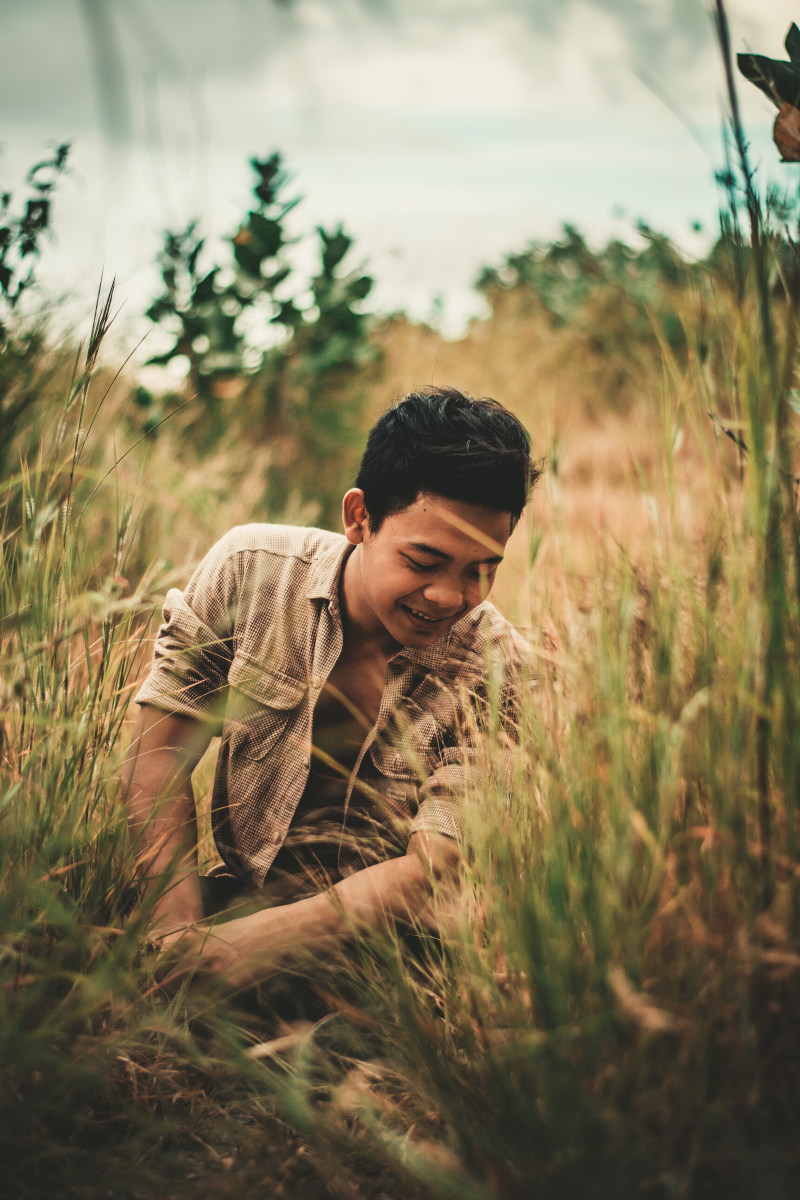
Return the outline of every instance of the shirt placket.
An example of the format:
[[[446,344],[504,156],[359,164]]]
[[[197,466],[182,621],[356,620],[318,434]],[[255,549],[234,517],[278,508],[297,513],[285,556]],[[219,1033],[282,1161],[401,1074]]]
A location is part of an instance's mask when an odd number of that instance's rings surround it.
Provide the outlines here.
[[[312,710],[321,691],[341,654],[343,646],[343,630],[337,600],[331,599],[321,608],[312,653],[312,665],[311,686],[315,694]]]
[[[318,616],[316,634],[314,638],[311,657],[310,689],[311,693],[310,715],[308,721],[308,743],[302,762],[304,774],[298,796],[298,804],[306,785],[311,765],[311,747],[313,743],[313,730],[314,714],[319,697],[333,668],[340,657],[343,645],[343,633],[337,601],[331,598],[326,605],[321,606]]]
[[[272,832],[273,857],[285,838],[307,784],[311,766],[310,747],[313,735],[313,716],[320,693],[341,652],[343,641],[343,634],[336,600],[329,600],[327,604],[321,605],[317,617],[317,628],[312,644],[309,681],[311,694],[310,711],[303,705],[306,716],[301,714],[292,731],[294,743],[305,746],[298,764],[300,769],[294,776],[291,788],[285,791],[281,813]]]
[[[404,669],[397,655],[387,662],[387,679],[376,720],[364,741],[350,775],[345,796],[342,827],[344,833],[351,799],[358,775],[365,758],[380,733],[386,728],[403,692]],[[342,846],[340,842],[339,855],[339,864],[341,869],[341,858]]]

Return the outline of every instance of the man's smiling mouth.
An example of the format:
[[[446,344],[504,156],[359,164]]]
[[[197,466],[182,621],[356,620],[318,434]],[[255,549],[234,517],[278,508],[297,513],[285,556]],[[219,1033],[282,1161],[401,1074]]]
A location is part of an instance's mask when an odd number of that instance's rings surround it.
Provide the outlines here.
[[[408,605],[401,605],[405,610],[414,617],[431,624],[438,624],[447,619],[444,617],[432,617],[427,614],[415,609]]]

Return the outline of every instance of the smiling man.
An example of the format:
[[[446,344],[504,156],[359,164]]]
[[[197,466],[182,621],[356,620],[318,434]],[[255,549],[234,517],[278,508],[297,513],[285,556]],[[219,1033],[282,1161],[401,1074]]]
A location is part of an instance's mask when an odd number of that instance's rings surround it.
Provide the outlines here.
[[[537,475],[527,433],[514,415],[493,400],[472,398],[452,388],[432,388],[409,395],[382,416],[370,433],[357,479],[343,499],[344,536],[314,529],[254,524],[234,529],[212,548],[184,590],[168,592],[150,674],[137,696],[141,709],[125,772],[125,795],[144,888],[156,889],[150,940],[163,948],[177,942],[209,972],[223,972],[233,986],[265,977],[299,946],[306,952],[347,937],[354,928],[420,917],[435,879],[457,874],[461,828],[458,797],[475,767],[476,740],[493,696],[505,727],[512,730],[528,653],[522,639],[485,598]],[[207,877],[198,876],[196,819],[191,774],[211,739],[221,733],[213,796],[212,824],[221,862]],[[203,920],[237,902],[258,910],[210,925]]]

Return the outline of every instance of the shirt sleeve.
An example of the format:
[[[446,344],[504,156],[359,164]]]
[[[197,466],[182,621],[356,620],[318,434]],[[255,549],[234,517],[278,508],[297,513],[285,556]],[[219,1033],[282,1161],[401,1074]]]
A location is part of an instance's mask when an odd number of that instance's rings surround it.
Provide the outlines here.
[[[460,707],[461,716],[453,745],[448,745],[440,751],[431,773],[420,789],[420,805],[411,825],[411,834],[422,831],[441,834],[463,842],[466,833],[464,807],[465,793],[474,793],[478,785],[484,793],[489,788],[510,792],[514,752],[520,741],[520,710],[526,695],[530,695],[536,685],[532,651],[518,634],[514,654],[499,663],[494,680],[487,680],[487,687],[464,698]]]
[[[228,673],[233,655],[233,635],[240,581],[240,559],[229,533],[209,551],[192,576],[185,590],[170,589],[165,599],[162,621],[155,640],[153,661],[149,675],[135,697],[137,703],[150,704],[160,709],[211,723],[220,730],[227,693]]]

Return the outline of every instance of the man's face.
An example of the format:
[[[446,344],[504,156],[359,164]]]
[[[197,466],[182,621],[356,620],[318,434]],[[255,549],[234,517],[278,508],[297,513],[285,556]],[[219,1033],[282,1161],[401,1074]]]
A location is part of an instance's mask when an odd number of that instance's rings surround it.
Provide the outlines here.
[[[409,507],[384,519],[376,534],[371,532],[367,517],[357,538],[347,536],[360,542],[345,571],[344,604],[349,618],[366,633],[379,636],[383,632],[400,645],[422,648],[442,637],[455,622],[487,597],[511,530],[510,514],[421,492]]]

